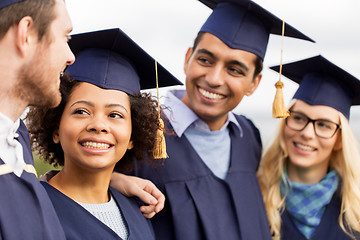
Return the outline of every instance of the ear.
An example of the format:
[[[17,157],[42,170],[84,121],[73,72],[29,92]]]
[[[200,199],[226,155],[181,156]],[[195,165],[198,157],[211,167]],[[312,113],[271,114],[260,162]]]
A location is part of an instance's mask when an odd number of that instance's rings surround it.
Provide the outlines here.
[[[31,45],[35,39],[37,42],[37,35],[32,29],[33,24],[33,20],[31,17],[27,16],[21,19],[17,26],[15,42],[17,48],[19,52],[22,56],[25,56],[29,50]]]
[[[57,129],[53,132],[52,136],[54,143],[57,144],[60,142],[59,134],[59,130]]]
[[[134,146],[133,147],[133,142],[134,141],[130,140],[128,145],[127,150],[131,150]]]
[[[253,79],[252,83],[249,88],[245,93],[246,96],[249,96],[253,94],[253,93],[257,88],[262,78],[262,74],[261,73],[259,74],[254,78],[256,79]]]
[[[336,142],[333,148],[334,151],[338,151],[342,149],[342,135],[340,134],[338,134]]]
[[[185,74],[186,74],[188,65],[189,62],[193,52],[193,49],[192,48],[188,48],[188,49],[185,56],[184,69]]]

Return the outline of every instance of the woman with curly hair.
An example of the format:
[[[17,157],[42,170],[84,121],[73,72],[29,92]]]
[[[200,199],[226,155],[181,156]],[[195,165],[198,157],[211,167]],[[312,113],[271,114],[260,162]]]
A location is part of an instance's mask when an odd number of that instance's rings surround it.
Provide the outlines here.
[[[290,106],[290,116],[281,122],[280,129],[275,139],[264,155],[259,167],[258,176],[262,191],[269,221],[274,239],[305,240],[305,239],[330,240],[360,239],[360,157],[357,144],[349,126],[350,106],[360,104],[360,81],[321,56],[318,56],[304,60],[283,65],[283,75],[301,84],[294,96]],[[279,71],[279,67],[272,67],[273,70]]]
[[[135,200],[122,195],[109,186],[111,176],[115,168],[121,170],[131,170],[134,161],[152,157],[156,138],[156,132],[160,128],[158,120],[157,101],[152,99],[150,94],[140,93],[140,88],[156,86],[148,82],[144,77],[155,79],[155,74],[149,73],[150,68],[155,73],[154,60],[141,49],[119,29],[107,30],[75,35],[69,43],[76,56],[76,63],[67,69],[61,81],[60,89],[63,99],[56,109],[40,108],[33,108],[29,111],[27,119],[34,148],[44,160],[51,164],[63,166],[62,170],[43,183],[52,201],[68,239],[155,239],[150,223],[143,217]],[[159,74],[169,81],[166,85],[177,83],[167,71],[160,66]]]

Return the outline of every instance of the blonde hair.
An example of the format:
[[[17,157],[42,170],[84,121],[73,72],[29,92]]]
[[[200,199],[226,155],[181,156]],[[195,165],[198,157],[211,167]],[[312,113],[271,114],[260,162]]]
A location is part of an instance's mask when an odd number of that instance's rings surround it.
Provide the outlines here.
[[[339,224],[343,231],[351,237],[360,233],[360,210],[358,206],[360,206],[360,155],[358,151],[358,144],[350,128],[348,120],[343,114],[339,112],[340,119],[342,148],[337,151],[333,151],[330,162],[330,169],[335,169],[338,173],[340,179],[339,190],[341,198],[341,206],[339,218]],[[285,208],[285,198],[280,195],[280,181],[284,181],[282,178],[284,170],[284,165],[288,155],[285,145],[283,132],[285,125],[285,120],[282,120],[279,129],[278,133],[274,140],[265,152],[262,158],[257,175],[263,195],[265,207],[273,236],[273,239],[280,239],[281,223],[281,215]],[[293,100],[289,107],[293,106],[296,100]]]

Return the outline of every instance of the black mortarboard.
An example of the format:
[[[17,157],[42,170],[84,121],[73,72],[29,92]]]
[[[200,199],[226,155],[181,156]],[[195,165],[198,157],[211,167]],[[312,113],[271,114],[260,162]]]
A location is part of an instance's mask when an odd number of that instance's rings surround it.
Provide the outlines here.
[[[88,82],[105,89],[113,89],[123,91],[132,95],[138,92],[142,89],[156,88],[156,83],[155,60],[123,32],[119,29],[109,29],[72,35],[69,45],[76,57],[76,61],[65,70],[72,77],[79,81]],[[158,63],[158,71],[159,87],[178,85],[183,84]]]
[[[25,1],[23,0],[1,0],[0,3],[0,9],[1,9],[8,6],[18,2]]]
[[[213,9],[213,11],[200,30],[200,32],[207,32],[216,36],[231,48],[243,50],[253,53],[263,59],[265,55],[270,33],[272,34],[282,35],[282,20],[255,3],[248,0],[199,0],[204,4]],[[285,23],[285,36],[297,38],[314,42],[314,41],[291,26]]]
[[[320,55],[310,58],[282,65],[282,74],[293,81],[300,84],[293,98],[301,100],[311,105],[323,105],[331,107],[343,113],[345,117],[349,118],[350,114],[350,107],[353,105],[360,105],[360,80],[334,64]],[[279,72],[281,66],[275,66],[270,68],[275,71]]]

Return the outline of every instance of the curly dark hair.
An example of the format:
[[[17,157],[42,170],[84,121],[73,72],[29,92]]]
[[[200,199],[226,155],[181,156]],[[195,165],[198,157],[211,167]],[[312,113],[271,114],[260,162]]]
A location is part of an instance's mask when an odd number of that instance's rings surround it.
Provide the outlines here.
[[[81,83],[71,78],[66,74],[61,78],[60,90],[62,97],[61,103],[55,108],[35,107],[30,108],[25,120],[30,134],[33,150],[36,151],[41,159],[55,166],[64,166],[64,154],[61,145],[53,142],[53,132],[58,128],[62,114],[74,87]],[[132,132],[131,137],[134,147],[126,152],[122,159],[116,164],[115,169],[119,171],[128,172],[133,170],[134,160],[141,161],[148,158],[152,165],[154,160],[152,155],[156,140],[156,133],[160,126],[158,121],[157,102],[150,93],[138,93],[134,95],[129,95],[131,110]]]

